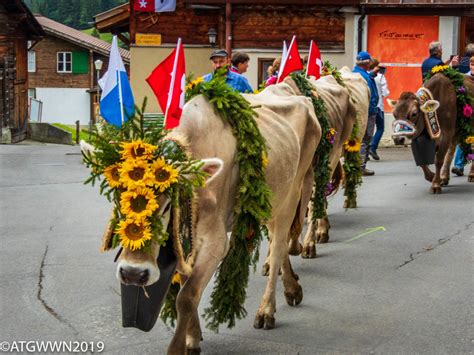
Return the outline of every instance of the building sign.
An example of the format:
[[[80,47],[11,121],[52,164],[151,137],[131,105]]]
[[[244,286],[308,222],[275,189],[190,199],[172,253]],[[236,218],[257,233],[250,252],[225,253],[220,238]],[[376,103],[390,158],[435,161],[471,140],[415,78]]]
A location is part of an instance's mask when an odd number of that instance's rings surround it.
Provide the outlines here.
[[[161,44],[161,34],[149,34],[137,33],[136,35],[135,42],[136,40],[136,45],[141,46],[160,46]]]
[[[368,36],[367,40],[369,53],[387,67],[385,75],[390,92],[390,99],[398,99],[401,92],[407,91],[416,92],[422,84],[421,64],[429,55],[428,47],[430,42],[438,40],[439,22],[439,16],[406,16],[370,15],[368,22]],[[385,111],[391,111],[389,105],[385,104]]]

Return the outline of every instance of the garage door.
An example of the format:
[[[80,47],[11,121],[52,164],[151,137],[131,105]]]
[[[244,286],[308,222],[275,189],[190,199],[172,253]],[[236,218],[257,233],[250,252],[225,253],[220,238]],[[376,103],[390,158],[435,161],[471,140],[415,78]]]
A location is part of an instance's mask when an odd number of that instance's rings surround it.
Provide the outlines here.
[[[390,92],[390,98],[397,99],[402,91],[415,91],[422,85],[421,70],[421,62],[428,57],[428,46],[430,42],[438,40],[439,22],[439,17],[435,16],[382,16],[374,15],[368,17],[368,51],[384,65],[387,67],[386,77]],[[385,105],[386,111],[390,112],[390,107]]]

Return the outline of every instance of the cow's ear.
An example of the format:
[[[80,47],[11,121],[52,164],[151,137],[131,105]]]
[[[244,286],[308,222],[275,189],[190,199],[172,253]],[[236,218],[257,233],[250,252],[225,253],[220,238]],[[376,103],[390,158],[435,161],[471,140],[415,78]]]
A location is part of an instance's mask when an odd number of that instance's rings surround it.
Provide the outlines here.
[[[427,100],[420,108],[421,110],[426,113],[436,111],[439,107],[440,103],[436,100]]]
[[[387,99],[387,102],[391,108],[393,108],[397,105],[398,101],[399,100],[395,100]]]
[[[206,183],[207,184],[213,180],[214,178],[220,174],[224,165],[224,163],[221,159],[217,158],[209,158],[205,159],[201,159],[204,164],[201,168],[203,172],[207,173],[207,176],[205,181]]]

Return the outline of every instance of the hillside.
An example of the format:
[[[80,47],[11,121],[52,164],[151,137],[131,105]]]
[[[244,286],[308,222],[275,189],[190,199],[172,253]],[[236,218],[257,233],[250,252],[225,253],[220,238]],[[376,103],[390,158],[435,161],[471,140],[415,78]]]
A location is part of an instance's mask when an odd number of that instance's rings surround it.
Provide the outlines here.
[[[24,0],[25,4],[29,7],[32,12],[41,14],[56,21],[77,29],[81,30],[90,28],[93,20],[93,16],[97,14],[108,10],[128,1],[126,0]]]

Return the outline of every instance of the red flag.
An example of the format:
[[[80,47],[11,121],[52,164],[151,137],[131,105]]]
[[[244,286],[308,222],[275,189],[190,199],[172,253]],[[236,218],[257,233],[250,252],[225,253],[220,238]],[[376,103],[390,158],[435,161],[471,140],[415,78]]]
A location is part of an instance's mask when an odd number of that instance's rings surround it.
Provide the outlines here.
[[[279,71],[279,74],[277,82],[281,82],[287,75],[294,71],[303,69],[303,67],[300,56],[298,50],[295,36],[293,36],[286,58],[282,66]]]
[[[157,12],[171,12],[175,11],[176,7],[176,0],[134,0],[134,11]]]
[[[179,38],[176,49],[164,60],[157,66],[146,80],[155,94],[157,98],[161,108],[165,114],[165,129],[171,129],[179,125],[179,121],[182,113],[182,109],[184,105],[186,80],[185,75],[185,58],[181,38]]]
[[[308,61],[307,65],[306,76],[313,76],[317,79],[316,80],[320,78],[321,76],[321,70],[322,66],[321,55],[319,49],[316,44],[313,40],[311,40]]]

